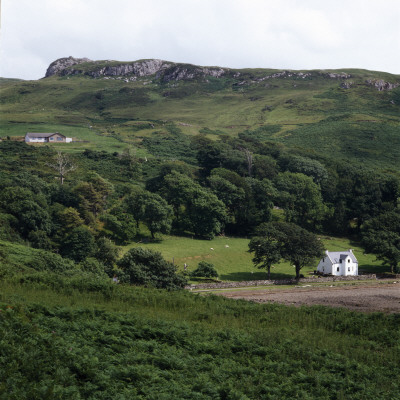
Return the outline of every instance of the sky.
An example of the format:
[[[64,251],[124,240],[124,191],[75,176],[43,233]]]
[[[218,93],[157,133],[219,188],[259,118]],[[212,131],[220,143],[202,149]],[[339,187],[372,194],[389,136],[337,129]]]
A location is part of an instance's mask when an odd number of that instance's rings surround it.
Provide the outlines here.
[[[0,76],[33,80],[43,77],[49,64],[56,59],[69,56],[84,57],[94,60],[108,60],[131,61],[150,58],[208,66],[236,68],[321,69],[361,68],[400,74],[400,0],[46,0],[1,0],[0,61]]]

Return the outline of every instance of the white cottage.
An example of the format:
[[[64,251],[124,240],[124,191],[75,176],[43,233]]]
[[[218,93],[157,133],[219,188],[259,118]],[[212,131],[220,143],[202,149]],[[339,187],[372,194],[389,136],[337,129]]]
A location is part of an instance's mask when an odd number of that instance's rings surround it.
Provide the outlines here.
[[[65,136],[57,132],[53,133],[36,133],[28,132],[25,136],[25,142],[42,143],[67,142],[68,143],[72,141],[72,138],[65,137]]]
[[[352,248],[347,251],[332,252],[326,251],[324,256],[320,261],[317,268],[317,272],[328,275],[340,275],[344,276],[353,275],[358,275],[358,262],[356,258],[353,253]]]

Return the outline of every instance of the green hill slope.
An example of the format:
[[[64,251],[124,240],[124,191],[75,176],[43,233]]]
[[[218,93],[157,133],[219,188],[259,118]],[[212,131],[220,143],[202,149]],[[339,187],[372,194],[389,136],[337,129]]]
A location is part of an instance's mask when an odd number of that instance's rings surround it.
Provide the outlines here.
[[[365,314],[321,307],[298,308],[229,300],[214,296],[201,297],[187,292],[170,292],[111,284],[107,281],[75,280],[50,274],[38,274],[0,281],[0,379],[0,397],[10,399],[101,399],[105,398],[170,399],[352,399],[394,399],[399,392],[399,320],[396,315]]]
[[[386,168],[399,168],[400,128],[400,76],[379,72],[350,69],[331,71],[282,71],[262,69],[231,70],[214,67],[200,67],[154,60],[144,60],[132,63],[106,62],[84,62],[60,67],[48,77],[37,81],[2,81],[0,86],[1,118],[1,136],[22,136],[28,131],[57,131],[81,141],[68,146],[69,150],[92,147],[113,151],[127,147],[140,147],[144,137],[165,133],[165,122],[174,122],[186,135],[195,135],[201,132],[216,140],[223,134],[235,136],[246,131],[246,135],[255,135],[260,140],[283,142],[290,147],[298,147],[326,156],[340,159],[344,158],[371,166]]]

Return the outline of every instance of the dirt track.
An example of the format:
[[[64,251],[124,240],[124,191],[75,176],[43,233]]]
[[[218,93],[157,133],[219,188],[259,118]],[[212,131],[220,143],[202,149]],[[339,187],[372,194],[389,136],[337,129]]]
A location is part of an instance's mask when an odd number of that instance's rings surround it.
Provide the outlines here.
[[[339,286],[325,287],[311,287],[306,285],[282,290],[258,289],[248,290],[244,289],[240,290],[215,293],[229,298],[249,300],[262,303],[269,302],[273,302],[296,306],[305,305],[322,305],[334,307],[344,307],[353,310],[368,312],[379,311],[389,313],[400,313],[400,282],[394,283],[384,283],[372,285]]]

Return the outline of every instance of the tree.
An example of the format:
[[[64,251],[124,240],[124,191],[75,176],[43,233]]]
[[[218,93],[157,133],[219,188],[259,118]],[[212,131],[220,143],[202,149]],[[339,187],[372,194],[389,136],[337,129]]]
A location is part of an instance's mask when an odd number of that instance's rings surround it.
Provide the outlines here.
[[[163,258],[160,253],[138,247],[129,250],[117,264],[121,270],[120,277],[121,282],[131,283],[130,284],[150,286],[157,288],[162,288],[170,290],[183,288],[187,282],[185,277],[182,275],[177,273],[177,267]]]
[[[223,202],[219,200],[217,196],[206,188],[204,188],[190,178],[174,171],[170,174],[165,176],[164,185],[160,192],[174,208],[175,220],[175,226],[182,230],[191,231],[196,235],[202,237],[211,238],[222,230],[227,218],[226,208]]]
[[[278,175],[275,181],[276,187],[279,190],[278,203],[283,209],[284,207],[287,222],[293,222],[300,225],[315,228],[321,222],[325,215],[326,209],[323,203],[320,188],[311,178],[301,173],[284,172]]]
[[[249,177],[244,179],[247,187],[246,194],[246,201],[242,210],[242,212],[238,219],[242,219],[242,224],[241,231],[253,231],[255,227],[270,220],[271,216],[271,211],[273,207],[273,201],[277,195],[275,187],[269,179],[263,179],[262,181]]]
[[[227,217],[225,205],[212,193],[202,189],[193,192],[193,198],[187,203],[187,216],[190,222],[191,229],[195,234],[197,236],[207,238],[212,238],[222,230]]]
[[[323,255],[324,248],[322,244],[314,234],[292,223],[286,223],[281,222],[276,223],[276,227],[282,234],[283,245],[281,249],[281,253],[283,258],[295,266],[296,272],[296,279],[300,279],[300,271],[304,266],[312,264],[317,258],[321,258]]]
[[[382,194],[376,178],[373,174],[359,174],[353,181],[353,191],[349,200],[352,217],[356,219],[358,232],[360,232],[362,224],[369,219],[378,216],[382,209]]]
[[[199,262],[198,266],[190,275],[193,277],[218,278],[218,273],[215,268],[215,267],[212,263],[204,261],[200,261],[202,262]]]
[[[51,218],[47,210],[48,206],[45,197],[41,194],[35,194],[31,191],[29,189],[17,187],[7,187],[0,191],[0,207],[8,213],[15,217],[16,228],[21,235],[26,238],[31,231],[42,231],[48,234],[51,232],[52,226]]]
[[[289,155],[285,157],[282,157],[279,161],[280,165],[285,168],[291,172],[296,173],[302,173],[305,175],[309,176],[313,179],[315,183],[320,184],[328,179],[328,173],[326,169],[319,161],[311,159],[306,157]]]
[[[282,242],[284,238],[282,234],[273,223],[263,223],[256,229],[256,236],[251,239],[249,243],[249,252],[255,253],[252,260],[255,266],[261,269],[266,268],[268,275],[268,279],[270,279],[270,270],[272,265],[279,262],[282,257]]]
[[[244,147],[240,146],[237,148],[244,153],[246,158],[247,166],[247,171],[250,178],[252,176],[253,162],[253,153],[248,149]]]
[[[46,163],[46,165],[56,170],[60,179],[61,186],[62,185],[63,185],[65,177],[66,174],[72,171],[76,168],[74,164],[72,163],[67,155],[62,153],[63,152],[58,151],[54,161],[51,163]]]
[[[77,262],[81,262],[83,260],[87,257],[91,257],[95,251],[95,242],[94,238],[92,234],[87,228],[83,227],[74,228],[70,233],[63,241],[60,249],[61,255],[71,259]]]
[[[136,235],[137,231],[137,222],[131,214],[125,212],[119,208],[111,210],[111,213],[103,214],[100,219],[103,223],[103,230],[107,236],[110,236],[114,240],[121,244],[133,240]]]
[[[154,238],[157,232],[168,234],[171,229],[172,219],[172,209],[165,200],[161,198],[158,194],[148,192],[144,200],[144,211],[142,219],[150,231],[152,238]]]
[[[62,229],[66,232],[67,232],[82,225],[84,222],[79,213],[78,210],[72,207],[68,207],[59,212],[58,218],[62,224]]]
[[[367,221],[361,228],[362,236],[362,243],[366,251],[376,254],[378,260],[382,260],[385,264],[390,266],[392,273],[399,270],[400,256],[400,212],[391,211],[380,215]]]
[[[106,272],[110,275],[113,268],[117,261],[120,250],[110,239],[104,237],[100,237],[96,243],[96,251],[94,257],[103,264],[106,268]]]
[[[212,173],[208,179],[208,182],[212,191],[226,206],[228,211],[228,216],[227,220],[228,224],[236,224],[236,219],[237,211],[241,208],[245,197],[245,192],[243,188],[239,187],[232,183],[228,180],[221,176]]]
[[[101,212],[105,206],[107,201],[107,197],[112,193],[113,187],[104,179],[97,174],[94,173],[89,176],[88,181],[81,182],[74,188],[74,192],[78,197],[80,201],[80,208],[85,216],[86,222],[90,222],[90,218],[88,214],[92,213],[95,218]]]
[[[172,219],[173,212],[171,206],[168,205],[167,201],[157,194],[142,190],[131,194],[125,201],[125,205],[127,212],[131,214],[135,218],[137,222],[142,221],[148,228],[151,234],[152,238],[154,238],[156,232],[169,233],[171,229]]]
[[[261,180],[265,178],[269,179],[273,179],[277,174],[277,164],[275,159],[272,156],[256,154],[254,161],[254,167],[253,169],[254,173],[254,177]]]
[[[46,232],[39,230],[35,230],[37,231],[31,231],[28,235],[28,240],[32,246],[32,247],[40,249],[48,250],[52,250],[54,246],[50,239],[46,233]]]

